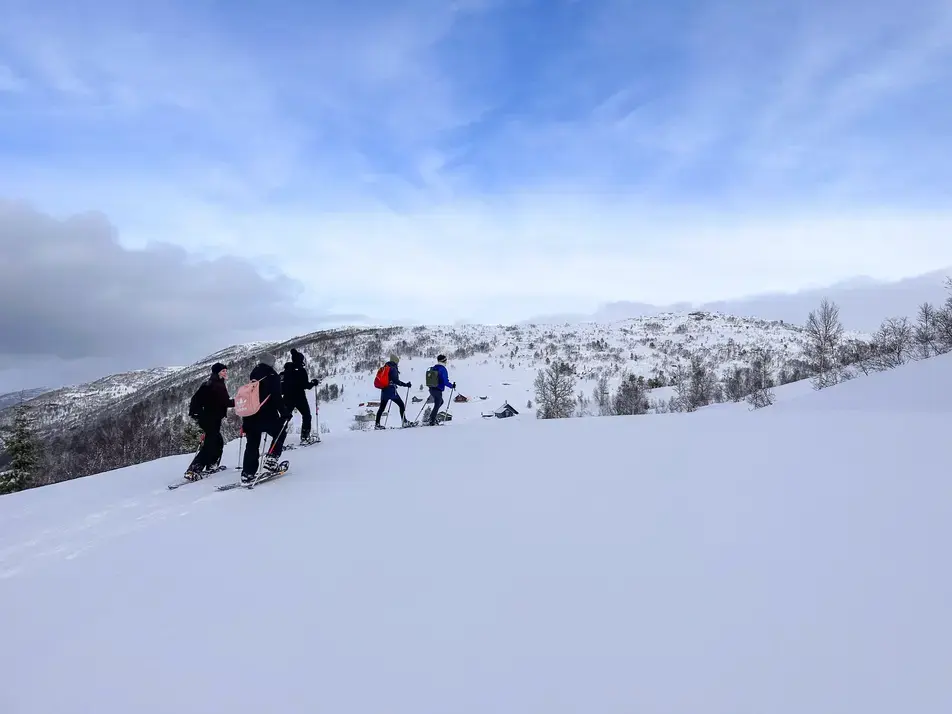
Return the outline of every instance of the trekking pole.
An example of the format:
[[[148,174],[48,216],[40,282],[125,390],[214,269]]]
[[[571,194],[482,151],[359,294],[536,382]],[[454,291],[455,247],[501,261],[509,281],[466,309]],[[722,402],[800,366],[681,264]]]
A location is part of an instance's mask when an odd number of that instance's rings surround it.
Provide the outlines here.
[[[268,450],[268,456],[273,455],[275,446],[277,442],[285,431],[290,423],[290,418],[284,422],[284,424],[277,437],[272,437],[271,445]]]
[[[425,409],[427,404],[428,403],[425,399],[423,405],[421,408],[416,419],[418,423]]]
[[[237,469],[242,468],[242,452],[241,447],[244,434],[243,427],[239,427],[239,436],[238,455],[235,468]]]
[[[443,421],[446,422],[446,415],[448,415],[450,411],[451,405],[453,402],[453,395],[455,391],[455,387],[451,389],[450,397],[447,402],[447,406],[444,412],[444,417]]]
[[[319,403],[318,394],[316,386],[314,390],[315,398],[315,429],[317,436],[316,442],[317,440],[318,444],[321,440],[320,433],[319,410]]]

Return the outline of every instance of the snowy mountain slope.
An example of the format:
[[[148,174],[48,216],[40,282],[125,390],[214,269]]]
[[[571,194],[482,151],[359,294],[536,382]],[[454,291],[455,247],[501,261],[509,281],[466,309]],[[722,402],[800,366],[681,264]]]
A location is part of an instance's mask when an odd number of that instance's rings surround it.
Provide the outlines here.
[[[111,375],[87,384],[43,391],[25,402],[37,410],[40,424],[68,424],[100,409],[106,405],[133,394],[154,383],[180,371],[181,367],[161,367]],[[8,418],[8,414],[0,414],[0,420]]]
[[[941,712],[952,710],[949,685],[952,579],[943,563],[952,528],[952,483],[945,476],[952,404],[937,412],[931,391],[952,384],[952,360],[938,358],[804,396],[816,409],[739,411],[714,419],[675,415],[546,421],[517,419],[368,434],[346,432],[306,450],[291,452],[292,473],[252,491],[215,492],[233,472],[171,492],[164,488],[188,462],[184,455],[0,498],[0,657],[5,665],[0,710],[21,714],[310,711],[363,712],[664,712],[668,713]],[[899,392],[907,396],[901,412],[855,410],[860,402],[883,405]]]
[[[86,385],[57,391],[31,403],[39,408],[41,426],[68,425],[93,417],[102,410],[120,410],[147,394],[165,391],[204,377],[213,363],[220,360],[232,366],[232,380],[236,385],[243,375],[235,376],[259,351],[267,349],[279,352],[279,368],[292,345],[311,355],[321,376],[330,375],[352,384],[362,383],[391,349],[406,357],[424,356],[424,362],[433,360],[437,351],[445,351],[455,359],[478,356],[483,367],[531,372],[533,380],[537,370],[546,365],[546,358],[566,358],[578,364],[580,377],[591,379],[604,369],[617,377],[624,368],[647,377],[669,370],[684,349],[700,349],[724,369],[742,362],[754,348],[767,347],[779,356],[778,366],[802,356],[802,332],[795,326],[709,314],[670,314],[603,324],[510,327],[473,325],[400,328],[352,328],[315,333],[279,343],[262,342],[228,347],[187,367],[151,370],[108,377]],[[489,375],[469,381],[471,389],[481,390],[483,382],[502,381]],[[367,344],[380,341],[380,353],[367,352]],[[331,354],[320,346],[326,339],[335,343]]]
[[[538,370],[553,360],[566,360],[575,365],[579,378],[578,389],[590,394],[600,374],[608,376],[610,388],[617,384],[626,370],[667,385],[677,364],[687,365],[692,354],[701,356],[715,372],[725,376],[736,366],[749,364],[754,350],[767,347],[775,356],[773,375],[781,382],[805,376],[803,330],[795,326],[707,313],[669,314],[612,323],[552,326],[432,326],[337,329],[305,335],[283,342],[232,346],[182,369],[172,370],[125,394],[53,413],[40,408],[41,425],[46,428],[51,462],[46,482],[58,481],[182,452],[185,435],[187,402],[216,360],[230,365],[228,388],[233,394],[248,377],[258,352],[265,348],[277,354],[279,371],[293,346],[305,354],[312,372],[324,378],[325,403],[320,406],[323,433],[349,429],[371,410],[365,403],[380,396],[373,386],[373,373],[392,351],[400,355],[402,377],[415,385],[411,397],[425,398],[424,375],[440,351],[449,355],[451,375],[470,402],[455,410],[457,418],[476,418],[508,402],[524,413],[535,396],[533,383]],[[232,418],[226,426],[226,436],[237,436],[238,420]],[[410,418],[422,415],[422,404],[409,404]],[[663,389],[653,398],[668,398]]]
[[[15,406],[19,403],[32,400],[52,390],[41,387],[0,394],[0,411]]]

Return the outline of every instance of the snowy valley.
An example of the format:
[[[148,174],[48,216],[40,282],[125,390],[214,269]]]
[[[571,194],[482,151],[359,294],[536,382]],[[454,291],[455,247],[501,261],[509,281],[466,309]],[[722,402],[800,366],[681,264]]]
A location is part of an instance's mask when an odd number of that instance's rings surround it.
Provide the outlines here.
[[[508,420],[459,420],[443,428],[361,433],[336,429],[321,444],[290,452],[291,472],[252,490],[216,491],[214,486],[236,479],[232,470],[170,492],[167,487],[183,470],[190,456],[175,456],[0,498],[0,660],[4,661],[0,711],[22,714],[311,711],[413,713],[566,712],[703,714],[837,712],[950,712],[952,578],[943,564],[952,529],[952,482],[946,477],[952,414],[952,357],[949,353],[815,391],[807,380],[776,387],[773,407],[751,411],[743,402],[716,405],[688,414],[540,420],[527,413]],[[487,375],[521,374],[497,363]],[[234,441],[224,451],[230,465],[238,451]]]

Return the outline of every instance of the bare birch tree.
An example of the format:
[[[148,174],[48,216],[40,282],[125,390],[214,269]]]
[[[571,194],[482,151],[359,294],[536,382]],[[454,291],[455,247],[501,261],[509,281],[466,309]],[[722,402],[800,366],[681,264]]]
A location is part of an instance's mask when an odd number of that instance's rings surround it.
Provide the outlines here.
[[[543,419],[568,418],[572,416],[575,405],[575,371],[573,367],[565,362],[555,361],[545,369],[539,371],[535,380],[536,401],[537,405],[536,416]]]
[[[809,313],[805,328],[808,341],[808,352],[816,367],[818,373],[813,383],[816,390],[838,383],[840,370],[837,358],[838,350],[842,342],[844,330],[839,315],[839,307],[827,299],[823,299],[818,310]]]

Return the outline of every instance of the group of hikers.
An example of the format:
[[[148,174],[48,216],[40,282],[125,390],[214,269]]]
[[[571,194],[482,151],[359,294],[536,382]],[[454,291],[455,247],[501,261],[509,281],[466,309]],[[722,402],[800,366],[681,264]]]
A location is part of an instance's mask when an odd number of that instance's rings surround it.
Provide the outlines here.
[[[243,455],[241,480],[246,483],[254,480],[259,469],[259,453],[262,437],[266,434],[272,438],[272,444],[264,458],[264,471],[277,471],[288,428],[296,408],[301,414],[301,445],[305,446],[319,440],[311,437],[311,411],[306,392],[320,384],[320,379],[309,377],[304,355],[292,348],[290,361],[286,362],[280,376],[274,367],[276,357],[268,352],[258,355],[256,364],[249,376],[249,382],[238,393],[241,409],[236,408],[236,399],[231,397],[226,386],[228,367],[219,361],[212,365],[210,378],[202,383],[191,399],[188,413],[204,433],[202,444],[185,474],[186,479],[197,480],[217,470],[225,447],[220,427],[230,407],[242,416],[242,432],[247,441]],[[410,388],[413,384],[401,381],[398,367],[399,355],[391,354],[388,361],[378,370],[373,384],[381,391],[380,404],[375,421],[375,429],[383,429],[381,419],[390,402],[398,405],[402,426],[413,426],[406,418],[406,405],[397,391],[398,387]],[[427,384],[433,404],[428,422],[431,427],[438,424],[437,417],[446,387],[456,388],[455,382],[450,383],[446,367],[447,357],[440,353],[435,364],[427,373]],[[251,396],[250,401],[244,393],[246,389]]]
[[[409,382],[401,382],[398,368],[399,356],[391,354],[388,361],[378,371],[373,384],[381,391],[380,403],[375,418],[375,429],[384,429],[380,421],[390,401],[397,405],[400,413],[401,421],[403,427],[414,425],[406,417],[406,405],[397,392],[397,387],[404,387],[409,390],[413,385]],[[440,408],[443,403],[443,393],[446,387],[456,388],[456,384],[449,382],[448,373],[446,367],[447,358],[443,353],[437,356],[437,363],[427,373],[433,373],[432,379],[428,379],[428,385],[433,405],[427,425],[433,426],[437,425],[437,416]]]

